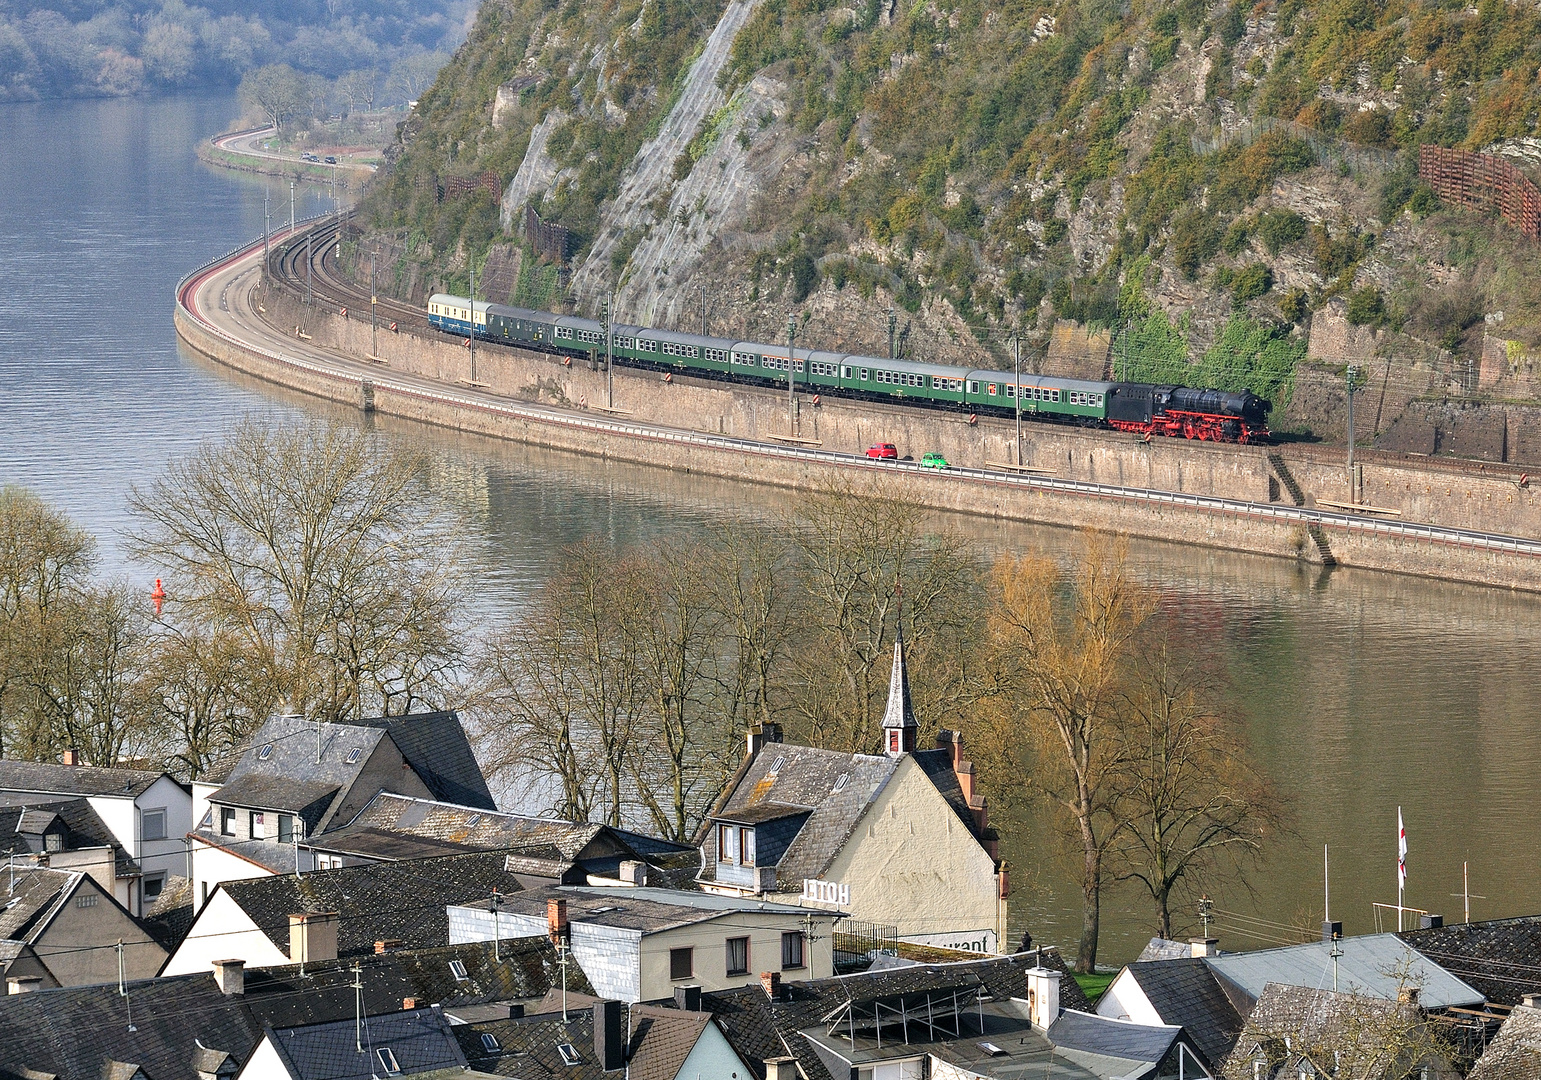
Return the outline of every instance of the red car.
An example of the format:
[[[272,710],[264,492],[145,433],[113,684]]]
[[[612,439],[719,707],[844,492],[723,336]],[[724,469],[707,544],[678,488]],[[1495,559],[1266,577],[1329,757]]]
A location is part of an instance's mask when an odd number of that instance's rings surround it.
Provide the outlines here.
[[[899,455],[895,444],[889,443],[881,443],[869,447],[866,451],[866,456],[871,459],[897,459]]]

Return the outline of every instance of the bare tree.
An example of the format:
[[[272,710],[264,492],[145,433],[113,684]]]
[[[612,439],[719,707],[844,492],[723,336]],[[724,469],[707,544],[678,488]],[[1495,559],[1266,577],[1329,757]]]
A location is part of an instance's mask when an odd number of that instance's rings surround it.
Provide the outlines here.
[[[267,672],[273,680],[269,693],[254,695],[284,701],[294,711],[333,721],[446,704],[463,645],[456,616],[465,592],[460,572],[458,524],[425,482],[423,454],[338,424],[275,423],[250,419],[169,467],[161,478],[131,494],[130,507],[139,522],[130,538],[133,552],[162,568],[169,593],[167,621],[187,631],[239,641],[248,673]]]
[[[995,725],[988,738],[1032,766],[1039,790],[1061,811],[1075,840],[1083,902],[1082,932],[1077,954],[1078,971],[1095,970],[1106,857],[1120,832],[1120,799],[1126,782],[1128,744],[1123,732],[1123,684],[1130,646],[1153,609],[1152,598],[1126,575],[1122,543],[1088,533],[1083,557],[1069,580],[1051,560],[1042,557],[1002,558],[994,571],[996,598],[989,621],[1001,666],[1002,692],[991,701]]]
[[[1163,640],[1137,658],[1126,697],[1128,775],[1119,816],[1124,823],[1123,878],[1141,882],[1155,905],[1158,935],[1171,938],[1171,899],[1174,889],[1196,877],[1237,879],[1247,863],[1259,858],[1265,837],[1285,824],[1282,797],[1252,765],[1235,723],[1212,704],[1216,695],[1198,671],[1174,664]]]
[[[313,106],[312,88],[309,80],[287,64],[275,64],[252,69],[242,76],[238,91],[241,99],[262,113],[277,130],[282,131],[290,120],[309,114]]]
[[[714,593],[714,606],[725,622],[724,632],[731,639],[732,663],[722,707],[737,731],[771,720],[778,664],[784,660],[801,616],[791,594],[798,587],[786,540],[766,529],[721,527],[715,532],[707,580]]]
[[[360,110],[369,111],[373,109],[379,86],[379,73],[372,69],[359,69],[346,73],[338,78],[336,85],[337,92],[348,104],[350,112]]]
[[[440,70],[450,58],[447,54],[440,52],[426,52],[411,55],[397,62],[392,69],[388,81],[388,85],[393,95],[408,102],[417,100],[432,86]]]
[[[196,627],[186,632],[166,628],[154,638],[145,661],[144,690],[156,719],[155,730],[161,743],[153,755],[172,764],[179,776],[198,780],[229,747],[238,745],[279,707],[272,694],[277,682],[261,655],[249,655],[238,636],[221,630]]]

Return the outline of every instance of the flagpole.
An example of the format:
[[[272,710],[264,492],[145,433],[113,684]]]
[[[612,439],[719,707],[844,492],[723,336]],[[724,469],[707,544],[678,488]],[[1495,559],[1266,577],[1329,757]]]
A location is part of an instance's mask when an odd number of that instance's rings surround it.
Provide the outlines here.
[[[1402,809],[1399,805],[1398,810],[1398,932],[1403,931],[1404,901],[1404,896],[1406,869],[1406,841],[1405,826],[1403,820]]]

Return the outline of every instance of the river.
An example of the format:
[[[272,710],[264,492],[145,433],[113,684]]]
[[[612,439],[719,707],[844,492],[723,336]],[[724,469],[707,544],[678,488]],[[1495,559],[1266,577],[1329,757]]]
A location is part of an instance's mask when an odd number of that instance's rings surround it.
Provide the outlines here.
[[[1294,799],[1295,834],[1274,839],[1251,890],[1217,890],[1215,930],[1224,948],[1258,948],[1320,924],[1323,844],[1333,849],[1333,913],[1351,933],[1373,930],[1372,903],[1395,901],[1396,814],[1401,805],[1410,847],[1407,904],[1461,918],[1462,863],[1469,863],[1474,918],[1524,914],[1541,910],[1541,738],[1536,658],[1541,655],[1541,607],[1533,597],[1390,575],[1318,569],[1194,548],[1141,543],[1131,553],[1138,572],[1162,590],[1189,636],[1222,654],[1262,766]],[[193,159],[194,141],[218,131],[236,110],[231,97],[12,105],[0,110],[0,482],[23,484],[67,511],[100,540],[104,573],[145,578],[123,555],[124,495],[178,455],[245,415],[292,416],[316,406],[227,375],[178,349],[170,320],[173,285],[190,268],[262,232],[266,191],[275,223],[287,220],[288,183],[213,170]],[[492,615],[513,611],[545,579],[561,545],[597,531],[619,543],[697,533],[713,516],[760,513],[783,497],[741,486],[418,430],[442,449],[447,479],[474,510],[480,601]],[[1073,949],[1079,924],[1078,894],[1035,822],[999,821],[1013,878],[1012,925]],[[1128,888],[1113,891],[1105,907],[1104,962],[1132,959],[1151,932],[1148,907]],[[958,518],[983,553],[1038,548],[1069,559],[1077,540],[1063,531]],[[325,188],[297,194],[299,216],[332,206]],[[1182,933],[1198,930],[1185,906]]]

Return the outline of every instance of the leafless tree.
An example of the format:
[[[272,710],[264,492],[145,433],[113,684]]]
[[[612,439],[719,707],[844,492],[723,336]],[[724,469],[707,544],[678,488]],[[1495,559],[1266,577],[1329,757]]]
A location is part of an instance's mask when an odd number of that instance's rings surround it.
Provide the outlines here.
[[[277,129],[282,131],[291,120],[308,115],[313,107],[312,87],[309,80],[287,64],[275,64],[252,69],[242,77],[238,92],[241,99],[259,111]]]
[[[130,496],[137,523],[129,540],[134,553],[162,568],[168,594],[167,621],[184,630],[240,642],[249,673],[268,672],[273,680],[270,696],[297,712],[332,721],[447,704],[464,643],[456,617],[464,596],[459,527],[425,481],[424,454],[335,423],[276,423],[251,419],[169,467],[163,476]]]
[[[369,111],[373,109],[379,86],[379,73],[372,69],[359,69],[346,73],[338,78],[336,85],[337,92],[348,104],[350,111]]]
[[[1078,854],[1083,920],[1076,967],[1085,973],[1095,970],[1106,859],[1121,830],[1121,799],[1129,774],[1128,741],[1124,736],[1123,693],[1128,651],[1153,608],[1153,599],[1126,574],[1123,544],[1094,534],[1087,534],[1083,559],[1068,578],[1052,560],[1041,557],[1002,558],[993,572],[996,596],[991,616],[992,636],[1001,667],[1002,692],[990,701],[995,727],[989,738],[998,747],[997,754],[1020,761],[1019,776],[1034,776],[1039,790],[1061,811]]]

